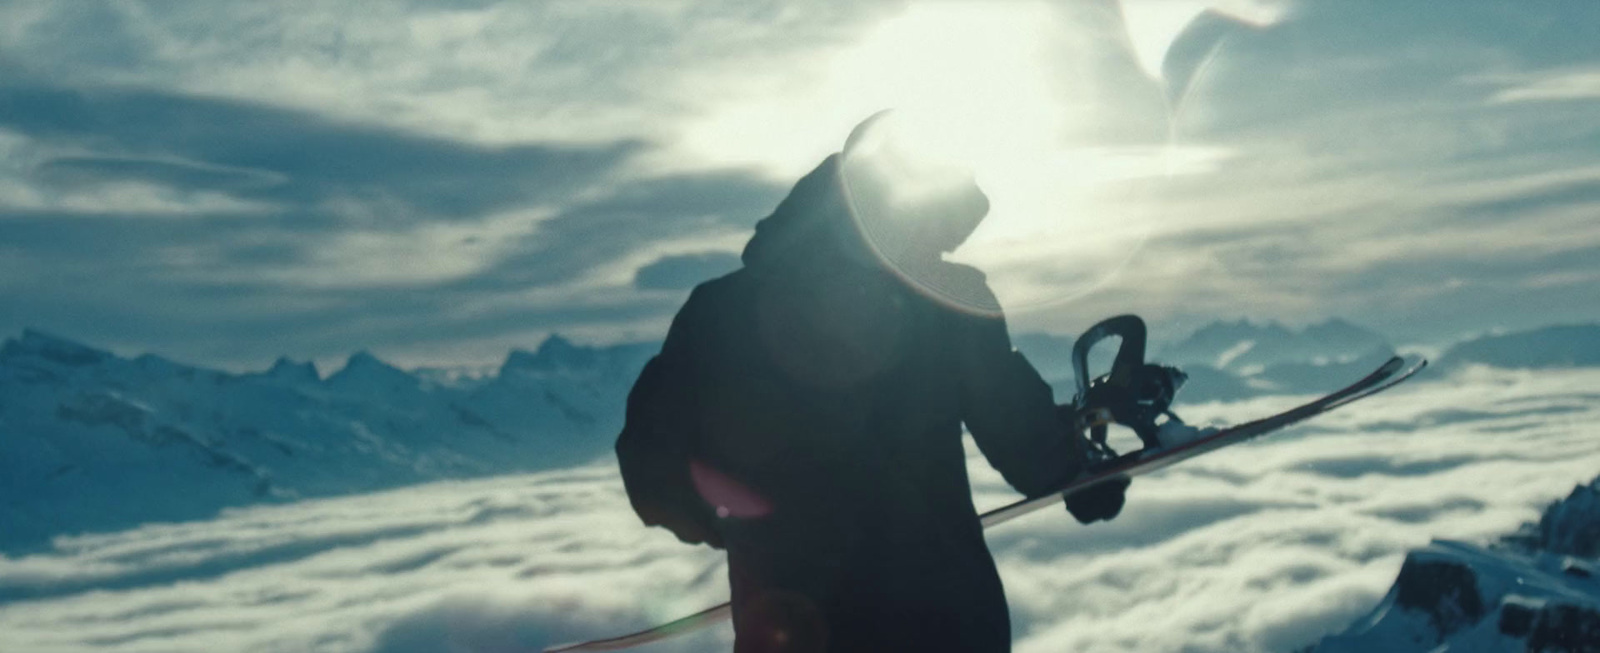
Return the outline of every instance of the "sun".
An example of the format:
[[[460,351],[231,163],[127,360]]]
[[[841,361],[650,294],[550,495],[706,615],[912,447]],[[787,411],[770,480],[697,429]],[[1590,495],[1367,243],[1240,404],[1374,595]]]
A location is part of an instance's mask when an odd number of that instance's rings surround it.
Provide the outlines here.
[[[1042,2],[935,2],[911,4],[900,15],[885,19],[848,47],[819,53],[787,70],[783,93],[719,101],[686,131],[683,145],[703,159],[748,162],[791,174],[804,172],[822,156],[837,150],[855,124],[880,110],[894,108],[926,118],[962,153],[994,158],[998,152],[1037,142],[1041,135],[1049,136],[1059,100],[1053,97],[1047,70],[1040,65],[1053,20],[1051,9]]]
[[[1070,134],[1093,130],[1082,123],[1082,106],[1106,103],[1106,85],[1087,78],[1085,70],[1099,26],[1072,25],[1058,8],[1044,2],[913,2],[901,14],[882,21],[851,46],[819,56],[787,93],[735,102],[711,111],[687,133],[685,143],[702,158],[759,165],[786,179],[796,178],[843,144],[844,137],[861,119],[890,108],[928,136],[928,145],[968,163],[991,201],[991,215],[952,258],[983,268],[1007,309],[1065,300],[1091,290],[1119,268],[1141,245],[1147,230],[1124,200],[1126,179],[1160,175],[1164,165],[1160,148],[1118,150],[1073,143]]]

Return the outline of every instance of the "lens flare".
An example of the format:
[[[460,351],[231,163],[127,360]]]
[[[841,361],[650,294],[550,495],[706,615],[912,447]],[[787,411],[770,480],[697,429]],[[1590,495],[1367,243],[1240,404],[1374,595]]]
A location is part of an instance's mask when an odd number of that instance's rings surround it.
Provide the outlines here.
[[[1191,92],[1232,33],[1269,26],[1277,14],[1258,7],[1247,21],[1215,3],[1196,1],[1133,6],[1112,4],[1058,8],[1053,16],[1016,9],[1017,24],[996,19],[976,30],[977,15],[961,3],[924,6],[880,30],[896,61],[920,62],[912,67],[880,66],[879,83],[858,85],[893,111],[880,111],[856,128],[846,143],[840,175],[855,223],[883,263],[916,289],[957,309],[975,313],[1020,313],[1068,303],[1108,286],[1136,260],[1150,236],[1181,216],[1162,214],[1163,196],[1174,178],[1215,170],[1228,152],[1199,143],[1178,144],[1176,127]],[[933,263],[942,260],[971,265],[985,273],[975,282]],[[876,59],[851,58],[863,76]]]
[[[1136,152],[1086,148],[1066,149],[970,139],[983,130],[969,123],[958,132],[928,113],[895,109],[876,113],[853,131],[845,146],[839,173],[853,220],[882,263],[915,289],[950,306],[970,313],[998,315],[1002,305],[1010,312],[1072,300],[1105,282],[1138,251],[1149,231],[1136,198],[1151,170],[1167,171],[1166,162],[1146,160],[1163,155],[1159,147]],[[988,276],[973,275],[937,262],[944,259],[974,265]]]

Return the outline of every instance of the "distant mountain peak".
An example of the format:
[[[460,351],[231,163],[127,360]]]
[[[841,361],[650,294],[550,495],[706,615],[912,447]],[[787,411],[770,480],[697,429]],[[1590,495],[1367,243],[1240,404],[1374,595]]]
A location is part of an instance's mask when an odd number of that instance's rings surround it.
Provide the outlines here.
[[[597,348],[576,344],[558,333],[552,333],[540,346],[535,353],[536,358],[553,363],[571,365],[587,365],[594,361],[598,353]]]
[[[1308,338],[1327,343],[1354,347],[1367,346],[1384,340],[1382,336],[1371,330],[1353,323],[1344,319],[1335,317],[1322,322],[1309,325],[1304,328],[1301,333]]]
[[[330,376],[327,380],[330,385],[347,387],[357,385],[379,384],[390,385],[398,384],[405,385],[419,384],[419,379],[409,373],[383,361],[367,350],[363,349],[351,355],[342,369]]]
[[[318,381],[321,377],[314,363],[310,361],[302,362],[296,362],[285,356],[280,356],[266,372],[267,376],[278,379],[294,381]]]
[[[541,353],[548,352],[572,350],[581,348],[565,337],[558,333],[551,333],[541,344],[538,351]]]
[[[1241,318],[1235,321],[1221,320],[1212,322],[1198,329],[1187,338],[1186,342],[1208,341],[1223,339],[1254,338],[1264,335],[1290,335],[1291,331],[1281,323],[1275,320],[1269,320],[1259,323],[1246,318]]]
[[[347,360],[347,367],[354,366],[372,366],[391,367],[373,354],[369,350],[361,349],[351,354]]]
[[[1489,335],[1453,345],[1442,355],[1441,368],[1451,368],[1469,364],[1478,364],[1507,368],[1549,368],[1593,366],[1600,365],[1600,324],[1572,324],[1551,326],[1525,331]]]
[[[531,353],[524,350],[514,350],[509,353],[502,367],[502,372],[517,370],[532,372],[551,372],[572,369],[586,369],[595,366],[604,354],[600,348],[576,344],[558,333],[553,333],[541,343],[536,351]]]
[[[73,366],[95,364],[112,357],[111,352],[93,348],[79,342],[31,328],[24,328],[20,338],[6,340],[0,348],[0,360],[8,360],[21,357],[33,357],[42,358],[56,363]]]

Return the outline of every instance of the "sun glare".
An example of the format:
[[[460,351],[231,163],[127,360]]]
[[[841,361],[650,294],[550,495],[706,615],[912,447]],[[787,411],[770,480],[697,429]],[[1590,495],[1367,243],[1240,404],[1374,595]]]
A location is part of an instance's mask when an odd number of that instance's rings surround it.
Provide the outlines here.
[[[1184,28],[1212,4],[1206,0],[1147,0],[1140,2],[1122,2],[1122,9],[1128,31],[1129,41],[1137,60],[1146,73],[1153,78],[1161,77],[1163,59],[1169,47]]]
[[[999,152],[1037,145],[1054,133],[1059,101],[1053,96],[1040,58],[1054,15],[1044,3],[937,2],[913,5],[867,32],[854,47],[825,54],[781,92],[731,100],[710,112],[685,134],[683,145],[702,158],[758,164],[787,175],[803,172],[824,155],[839,149],[846,135],[860,120],[889,107],[913,114],[946,136],[942,141],[953,152],[969,158],[994,158]]]
[[[1094,82],[1081,79],[1085,56],[1063,55],[1062,43],[1092,42],[1084,25],[1067,24],[1063,14],[1044,2],[940,2],[915,4],[867,32],[853,47],[830,53],[798,77],[786,93],[736,100],[712,111],[686,133],[682,145],[699,156],[721,163],[758,164],[781,178],[796,178],[827,154],[838,150],[852,127],[875,112],[892,108],[918,130],[930,134],[926,147],[967,163],[991,200],[991,215],[952,258],[984,268],[1007,308],[1060,301],[1092,290],[1138,250],[1148,230],[1127,201],[1132,179],[1155,179],[1168,172],[1167,152],[1159,146],[1113,150],[1070,144],[1068,128],[1085,131],[1069,104],[1100,103]],[[1196,3],[1165,4],[1166,14],[1141,13],[1141,48],[1156,49],[1198,11]]]

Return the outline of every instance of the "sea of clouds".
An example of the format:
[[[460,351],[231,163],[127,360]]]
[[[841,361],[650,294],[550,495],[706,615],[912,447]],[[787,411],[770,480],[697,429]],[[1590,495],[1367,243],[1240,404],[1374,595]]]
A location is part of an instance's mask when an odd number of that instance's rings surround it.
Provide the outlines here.
[[[1072,651],[1291,651],[1369,611],[1391,584],[1407,550],[1437,538],[1488,540],[1537,518],[1540,508],[1600,472],[1600,370],[1516,371],[1470,368],[1400,388],[1269,439],[1224,450],[1137,481],[1118,520],[1085,528],[1058,511],[1035,514],[989,532],[1011,604],[1018,653]],[[665,531],[642,528],[629,509],[613,464],[609,461],[555,472],[433,484],[358,496],[228,511],[215,519],[58,539],[48,552],[0,560],[0,650],[31,652],[491,652],[534,651],[553,643],[613,635],[679,617],[727,599],[721,553],[680,544]],[[1240,420],[1286,407],[1298,398],[1269,397],[1243,402],[1191,406],[1182,412],[1191,423]],[[1016,498],[974,451],[970,466],[979,509],[995,508]],[[724,624],[639,651],[728,650],[732,631]]]

